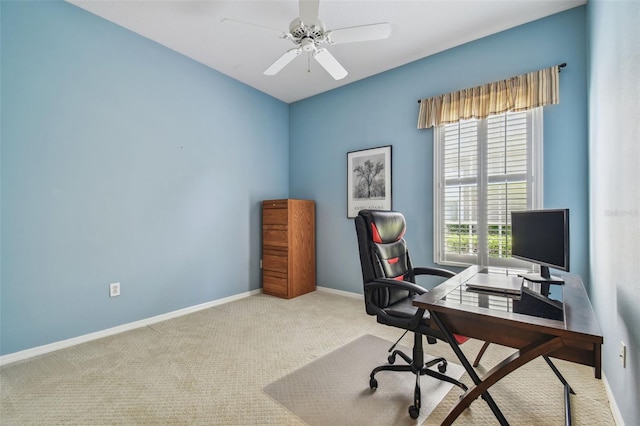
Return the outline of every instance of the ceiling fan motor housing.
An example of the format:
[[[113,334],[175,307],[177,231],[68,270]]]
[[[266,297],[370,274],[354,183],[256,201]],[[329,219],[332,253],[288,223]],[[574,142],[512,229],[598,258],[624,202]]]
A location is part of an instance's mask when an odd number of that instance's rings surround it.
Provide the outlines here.
[[[290,33],[293,39],[294,43],[301,46],[306,51],[311,51],[325,41],[325,28],[322,22],[318,19],[315,25],[308,26],[299,18],[295,18],[290,25]]]

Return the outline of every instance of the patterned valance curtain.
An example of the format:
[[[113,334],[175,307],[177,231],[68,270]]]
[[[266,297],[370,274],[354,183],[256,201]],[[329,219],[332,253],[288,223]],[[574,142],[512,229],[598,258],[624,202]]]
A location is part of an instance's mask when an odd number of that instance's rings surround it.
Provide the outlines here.
[[[420,100],[420,108],[418,120],[418,129],[424,129],[445,124],[453,123],[463,120],[473,118],[483,119],[493,114],[498,114],[510,111],[522,111],[542,106],[559,103],[559,65],[517,76],[504,80]]]

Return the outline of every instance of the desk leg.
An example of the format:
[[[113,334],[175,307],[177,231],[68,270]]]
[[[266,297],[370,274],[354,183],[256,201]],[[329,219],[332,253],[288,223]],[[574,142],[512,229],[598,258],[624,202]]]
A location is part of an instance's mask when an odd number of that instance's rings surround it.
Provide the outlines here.
[[[450,425],[477,397],[482,396],[487,401],[488,389],[504,377],[534,359],[554,351],[562,347],[563,343],[561,337],[554,337],[533,343],[517,351],[498,364],[487,373],[482,380],[474,380],[475,386],[469,389],[452,409],[442,424]],[[503,417],[499,410],[497,414],[491,404],[489,404],[500,423],[503,424]]]
[[[570,395],[572,390],[568,384],[564,385],[565,407],[565,425],[567,426],[571,426],[572,424],[571,411],[570,399]]]
[[[489,347],[490,343],[489,341],[485,341],[476,358],[473,364],[473,367],[478,367],[480,361],[487,348]]]
[[[547,355],[543,356],[544,359],[557,377],[561,382],[564,386],[568,388],[568,392],[575,395],[575,391],[568,385],[568,383],[557,368],[553,363]]]
[[[556,375],[563,385],[564,387],[565,413],[565,426],[571,426],[572,423],[571,414],[570,395],[575,393],[566,380],[557,368],[552,362],[547,355],[543,357],[549,366]]]
[[[438,313],[434,312],[430,312],[430,316],[436,323],[444,335],[456,355],[476,386],[476,387],[483,382],[477,374],[460,348],[457,342],[450,331],[446,327],[440,318]],[[467,391],[462,398],[452,409],[441,425],[451,425],[456,418],[466,409],[477,396],[472,399],[466,398],[471,391]],[[487,403],[499,422],[501,426],[508,426],[509,424],[490,394],[486,390],[481,393],[483,398]]]

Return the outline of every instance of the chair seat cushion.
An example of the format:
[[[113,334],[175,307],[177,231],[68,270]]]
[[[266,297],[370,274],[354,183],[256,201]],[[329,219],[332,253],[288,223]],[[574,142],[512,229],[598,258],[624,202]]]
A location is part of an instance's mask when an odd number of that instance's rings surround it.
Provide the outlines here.
[[[384,310],[391,318],[390,325],[394,325],[398,326],[399,322],[392,320],[395,319],[402,321],[402,319],[410,319],[416,314],[417,308],[412,303],[412,299],[405,299],[392,305]],[[425,326],[429,327],[429,322],[430,316],[428,311],[425,311],[421,323],[421,327]],[[469,338],[465,336],[454,334],[454,337],[458,344],[464,344]]]
[[[404,299],[395,303],[384,309],[384,310],[389,316],[408,319],[414,317],[418,309],[418,308],[412,305],[413,300],[409,298]],[[428,319],[429,317],[428,311],[426,311],[422,319]]]

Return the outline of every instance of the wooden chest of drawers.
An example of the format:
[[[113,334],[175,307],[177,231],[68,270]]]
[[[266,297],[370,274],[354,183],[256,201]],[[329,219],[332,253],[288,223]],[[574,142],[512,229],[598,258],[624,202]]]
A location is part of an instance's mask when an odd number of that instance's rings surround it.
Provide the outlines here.
[[[280,200],[264,200],[262,206],[262,279],[263,293],[286,298],[291,298],[316,290],[315,245],[315,205],[313,201],[305,200],[282,199]]]

